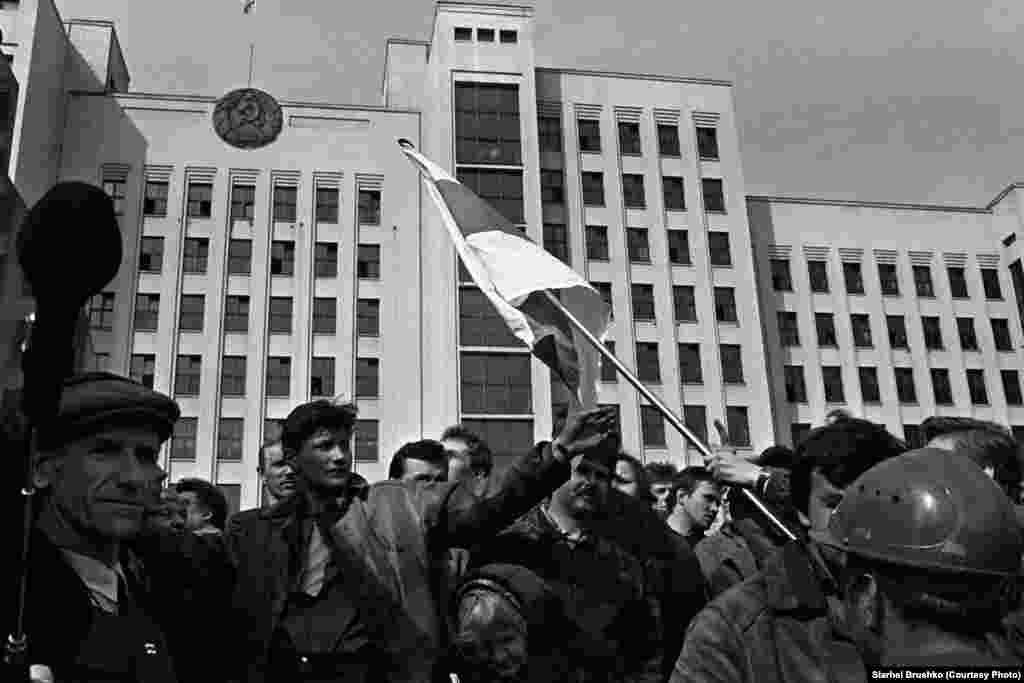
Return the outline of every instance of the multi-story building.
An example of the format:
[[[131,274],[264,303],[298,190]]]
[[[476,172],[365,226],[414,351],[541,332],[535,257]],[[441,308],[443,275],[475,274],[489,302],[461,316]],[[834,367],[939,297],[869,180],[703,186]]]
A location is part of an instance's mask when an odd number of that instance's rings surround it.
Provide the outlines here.
[[[502,462],[551,433],[565,412],[565,392],[508,332],[460,267],[445,230],[395,140],[406,137],[493,205],[534,240],[581,272],[604,294],[615,315],[607,342],[621,360],[705,440],[720,419],[746,454],[789,439],[793,426],[819,422],[832,403],[885,422],[896,432],[934,412],[957,412],[1023,424],[1014,403],[995,391],[1018,363],[1017,351],[1003,350],[1020,332],[1020,316],[1007,301],[980,295],[1024,286],[1016,245],[997,246],[1022,218],[1014,190],[987,209],[959,211],[924,207],[833,206],[826,202],[746,197],[731,84],[703,79],[545,68],[535,65],[533,11],[530,7],[439,1],[429,41],[388,40],[380,106],[279,102],[281,127],[273,143],[251,150],[228,145],[215,130],[216,97],[130,93],[128,71],[112,23],[79,19],[62,24],[50,0],[0,6],[0,29],[13,38],[14,74],[40,87],[21,89],[10,169],[15,184],[30,204],[56,180],[77,179],[102,185],[114,199],[126,247],[119,276],[89,306],[96,366],[131,375],[179,400],[183,417],[163,455],[172,479],[198,475],[221,484],[237,506],[259,502],[256,466],[262,440],[294,406],[313,397],[345,395],[360,404],[355,468],[372,480],[384,477],[390,454],[409,439],[437,437],[446,426],[461,421],[487,438]],[[700,457],[609,367],[604,367],[598,400],[619,406],[626,448],[646,459],[696,463]],[[919,320],[937,318],[947,349],[952,349],[958,318],[973,318],[980,351],[930,349]],[[952,404],[925,400],[927,373],[948,368]],[[935,272],[935,299],[907,296],[919,267],[927,261]],[[812,319],[829,312],[834,320],[833,346],[811,344]],[[885,346],[884,317],[904,316],[904,348]],[[938,283],[946,267],[965,269],[967,300]],[[842,294],[840,273],[853,273],[857,261],[867,295]],[[978,399],[980,368],[990,406],[983,410]],[[876,369],[875,394],[863,366]],[[822,272],[832,287],[821,293]]]

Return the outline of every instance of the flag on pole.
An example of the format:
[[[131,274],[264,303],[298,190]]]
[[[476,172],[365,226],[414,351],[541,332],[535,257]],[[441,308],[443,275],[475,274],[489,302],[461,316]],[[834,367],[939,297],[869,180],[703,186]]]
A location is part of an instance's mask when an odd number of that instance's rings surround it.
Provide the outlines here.
[[[243,0],[243,13],[247,14],[251,12],[254,8],[255,0]]]
[[[491,206],[437,165],[419,153],[409,141],[401,139],[399,145],[410,160],[424,175],[423,182],[440,212],[442,220],[466,269],[516,337],[526,344],[537,358],[547,364],[586,408],[596,404],[599,353],[571,324],[566,316],[545,294],[548,289],[597,338],[603,340],[610,322],[610,310],[600,294],[583,277],[528,238]]]

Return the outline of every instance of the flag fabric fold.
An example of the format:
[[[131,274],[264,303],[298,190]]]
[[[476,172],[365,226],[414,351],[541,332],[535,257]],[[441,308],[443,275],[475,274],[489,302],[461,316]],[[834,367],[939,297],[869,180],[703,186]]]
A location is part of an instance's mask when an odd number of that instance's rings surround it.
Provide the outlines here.
[[[427,192],[439,209],[442,220],[467,271],[515,336],[526,344],[535,356],[550,367],[585,408],[595,405],[600,354],[572,324],[568,317],[546,294],[549,290],[571,315],[602,342],[610,324],[610,311],[600,294],[580,275],[531,240],[490,205],[440,167],[422,155],[405,139],[398,143],[411,162],[421,171]]]
[[[243,0],[243,13],[247,14],[252,12],[254,8],[255,0]]]

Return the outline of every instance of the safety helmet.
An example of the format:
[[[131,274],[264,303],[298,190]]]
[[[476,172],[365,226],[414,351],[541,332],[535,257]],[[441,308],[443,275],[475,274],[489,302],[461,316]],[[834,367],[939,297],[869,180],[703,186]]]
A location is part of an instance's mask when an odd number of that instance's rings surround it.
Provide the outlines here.
[[[820,543],[870,559],[922,569],[1008,576],[1019,572],[1024,544],[1013,506],[995,483],[977,465],[964,455],[937,449],[923,448],[883,461],[860,476],[846,489],[844,497],[832,514],[827,530],[811,534]]]

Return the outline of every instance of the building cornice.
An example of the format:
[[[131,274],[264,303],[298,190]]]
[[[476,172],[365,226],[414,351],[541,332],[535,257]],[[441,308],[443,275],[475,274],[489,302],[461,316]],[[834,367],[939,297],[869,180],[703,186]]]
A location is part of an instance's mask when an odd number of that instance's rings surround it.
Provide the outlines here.
[[[116,93],[97,92],[77,90],[70,90],[69,94],[82,97],[110,97],[120,102],[135,101],[174,103],[211,104],[218,102],[219,97],[190,94],[167,94],[138,92]],[[343,111],[354,111],[421,115],[421,110],[386,107],[374,105],[366,105],[306,102],[286,100],[278,100],[281,107]]]
[[[78,18],[73,18],[65,21],[66,24],[86,25],[99,26],[114,28],[115,26],[114,21],[102,19]]]
[[[390,56],[390,52],[389,48],[391,44],[396,44],[426,47],[426,57],[429,61],[431,43],[427,41],[423,41],[401,38],[387,38],[386,42],[385,59],[383,72],[381,82],[381,93],[385,100],[387,96],[386,89],[387,78]]]
[[[529,17],[534,16],[534,8],[529,5],[495,4],[497,3],[463,1],[455,0],[440,0],[435,7],[435,18],[438,13],[446,12],[457,13],[461,12],[487,15]]]
[[[871,208],[916,211],[979,214],[991,214],[991,208],[904,203],[871,201],[839,200],[831,199],[749,195],[745,198],[749,202],[762,202],[784,204],[794,204],[850,207],[855,208]]]
[[[1015,181],[1002,190],[986,207],[988,210],[992,210],[997,205],[1011,192],[1016,189],[1024,189],[1024,181]]]
[[[652,74],[642,74],[607,71],[549,67],[536,67],[537,72],[553,73],[569,75],[653,81],[727,87],[732,87],[734,83],[730,81],[698,77],[686,77]]]

